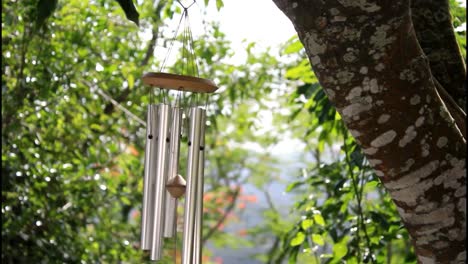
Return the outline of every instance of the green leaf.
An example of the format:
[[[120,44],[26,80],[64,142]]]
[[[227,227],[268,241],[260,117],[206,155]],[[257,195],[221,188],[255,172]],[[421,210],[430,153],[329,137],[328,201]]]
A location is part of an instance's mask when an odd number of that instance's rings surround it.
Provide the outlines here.
[[[346,255],[348,251],[347,246],[347,242],[348,238],[346,236],[342,241],[333,245],[333,255],[335,260],[341,259],[342,258]]]
[[[99,132],[102,132],[103,130],[102,126],[98,124],[94,123],[90,125],[90,129],[95,130]]]
[[[306,219],[302,221],[301,225],[303,230],[306,230],[310,228],[313,224],[313,220],[309,219]]]
[[[325,226],[325,222],[323,218],[320,214],[314,214],[313,217],[316,223],[322,226]]]
[[[127,197],[123,196],[121,198],[122,203],[126,205],[130,205],[131,203],[131,202]]]
[[[313,242],[318,245],[322,246],[324,245],[324,241],[323,237],[319,234],[313,234],[312,237]]]
[[[305,238],[305,236],[303,232],[298,232],[295,237],[291,240],[290,245],[292,246],[296,246],[300,245],[304,242]]]
[[[298,181],[296,182],[294,182],[290,184],[286,187],[286,192],[289,192],[294,189],[303,184],[304,184],[304,182]]]
[[[302,43],[298,40],[297,40],[287,46],[284,51],[284,54],[290,54],[299,52],[303,47]]]
[[[375,181],[370,181],[366,183],[364,187],[366,191],[372,190],[377,186],[379,185],[379,182],[374,180]]]
[[[296,80],[300,80],[304,82],[309,84],[318,82],[318,78],[315,75],[311,69],[311,68],[310,64],[308,60],[304,59],[298,65],[293,67],[289,67],[286,72],[285,77],[289,79]]]
[[[134,86],[134,77],[131,73],[129,76],[128,74],[127,80],[129,88],[130,89],[132,89]]]
[[[356,257],[353,257],[347,260],[347,264],[358,264],[359,262]],[[366,261],[363,262],[366,263]]]
[[[224,5],[224,4],[222,0],[216,0],[216,5],[218,12]]]
[[[139,13],[138,13],[134,4],[132,0],[117,0],[117,1],[120,5],[124,11],[127,18],[128,19],[133,22],[138,26],[139,26]]]

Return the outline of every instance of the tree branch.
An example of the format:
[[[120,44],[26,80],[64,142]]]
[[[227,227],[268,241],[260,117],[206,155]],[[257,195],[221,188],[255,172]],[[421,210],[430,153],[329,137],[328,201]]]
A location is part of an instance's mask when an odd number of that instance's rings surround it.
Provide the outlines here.
[[[157,36],[159,31],[159,27],[155,26],[152,31],[152,37],[150,41],[149,42],[147,50],[143,59],[140,65],[141,66],[146,66],[153,55],[154,52],[157,39]]]
[[[159,25],[160,23],[159,16],[152,16],[153,19],[152,24],[153,22],[152,36],[151,40],[150,40],[146,51],[145,56],[142,61],[140,66],[146,66],[151,58],[153,56],[159,32]],[[165,5],[165,1],[158,1],[158,3],[156,7],[155,8],[155,14],[160,14],[162,9]]]
[[[274,257],[273,255],[277,250],[280,244],[280,239],[277,235],[272,246],[268,252],[268,260],[265,262],[268,264],[272,264],[274,261]]]
[[[278,249],[278,248],[280,245],[281,239],[280,237],[276,235],[275,238],[274,242],[271,247],[268,251],[268,259],[266,262],[267,264],[278,263],[283,260],[281,259],[274,259],[274,254]],[[275,211],[276,215],[280,215],[273,202],[270,194],[265,190],[263,190],[263,192],[266,198],[267,203],[269,206],[271,210]]]
[[[357,240],[358,248],[357,246],[358,259],[361,259],[360,238],[360,228],[363,231],[366,244],[368,251],[372,252],[371,242],[367,230],[367,228],[364,222],[365,217],[364,215],[364,211],[362,207],[363,185],[359,186],[360,182],[359,175],[355,175],[351,161],[350,156],[350,152],[348,148],[347,142],[348,135],[347,131],[343,131],[343,146],[345,154],[345,160],[347,165],[348,171],[348,175],[350,176],[354,193],[356,199],[358,219],[357,220]],[[364,176],[365,168],[361,168],[361,180]],[[374,257],[373,259],[372,255],[370,259],[372,263],[375,263]]]
[[[123,106],[109,95],[106,93],[101,89],[95,85],[92,84],[86,81],[82,81],[90,88],[91,91],[94,90],[105,99],[128,115],[128,116],[136,121],[143,126],[146,126],[146,122],[145,122],[129,110]]]
[[[240,187],[238,186],[235,190],[233,194],[233,199],[232,203],[228,206],[224,212],[224,213],[220,219],[218,219],[217,223],[205,234],[202,239],[202,245],[204,245],[209,238],[218,230],[222,223],[224,223],[224,222],[231,211],[233,210],[237,200],[238,196],[240,192]]]
[[[465,113],[448,93],[436,79],[434,79],[435,86],[439,95],[441,99],[444,103],[451,115],[453,117],[458,128],[466,141],[466,115]]]
[[[429,60],[431,72],[434,77],[441,85],[438,89],[445,89],[450,96],[455,99],[459,107],[466,111],[466,91],[463,86],[466,79],[466,67],[458,45],[456,39],[450,12],[449,1],[447,0],[438,1],[416,0],[411,0],[411,17],[418,41],[425,54]]]
[[[265,196],[267,203],[272,210],[276,212],[275,213],[279,214],[279,213],[275,206],[274,205],[274,204],[270,195],[266,190],[263,190],[263,192]]]

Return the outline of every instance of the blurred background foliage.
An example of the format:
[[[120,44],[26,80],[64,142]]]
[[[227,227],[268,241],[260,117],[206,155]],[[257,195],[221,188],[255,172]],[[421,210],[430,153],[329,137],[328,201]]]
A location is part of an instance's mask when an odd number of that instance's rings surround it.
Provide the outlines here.
[[[147,71],[157,71],[163,58],[153,56],[155,50],[167,48],[173,33],[168,23],[181,15],[181,8],[173,1],[138,1],[134,11],[130,1],[95,0],[79,1],[9,0],[2,3],[2,263],[146,263],[149,255],[139,250],[145,128],[143,122],[149,100],[148,91],[141,83],[140,76]],[[203,35],[195,37],[195,49],[201,76],[214,79],[221,91],[211,97],[206,138],[208,147],[205,176],[204,263],[223,263],[217,252],[221,249],[251,248],[250,263],[409,263],[416,261],[406,232],[391,201],[325,95],[310,67],[301,43],[293,36],[281,49],[281,54],[258,49],[254,43],[245,43],[245,63],[233,64],[231,59],[235,52],[217,23],[205,22]],[[298,151],[299,168],[281,172],[281,158],[274,154],[275,147],[285,137],[301,142],[304,148]],[[261,219],[243,229],[233,230],[226,227],[234,223],[241,226],[246,210],[261,200],[266,202],[259,208]],[[466,21],[465,8],[451,0],[459,42],[465,55],[465,30],[459,29]],[[287,181],[284,191],[294,199],[287,210],[277,204],[286,194],[269,191],[272,183]],[[175,240],[166,240],[164,263],[173,263]],[[177,73],[183,65],[179,55],[170,70]],[[214,4],[220,10],[224,2],[206,0],[196,5]],[[255,187],[263,197],[252,195],[245,190],[248,185]]]

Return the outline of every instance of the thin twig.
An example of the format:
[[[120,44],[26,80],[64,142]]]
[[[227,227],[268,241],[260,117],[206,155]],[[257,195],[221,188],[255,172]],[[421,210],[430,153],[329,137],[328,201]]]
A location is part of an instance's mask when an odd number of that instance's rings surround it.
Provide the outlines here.
[[[275,206],[274,205],[270,195],[266,190],[263,190],[263,192],[266,198],[267,202],[267,203],[272,210],[276,212],[274,213],[279,213]]]
[[[368,235],[366,227],[364,223],[364,216],[361,202],[362,200],[362,194],[359,189],[359,187],[354,174],[349,157],[349,152],[348,147],[346,143],[347,137],[347,131],[344,130],[343,133],[344,143],[345,157],[348,169],[348,172],[350,176],[352,181],[352,185],[354,190],[357,203],[358,217],[357,229],[357,233],[358,247],[357,245],[358,258],[361,259],[360,242],[360,238],[359,231],[361,227],[364,233],[365,239],[369,252],[371,251],[370,239]],[[371,256],[371,262],[374,263],[374,260]]]
[[[362,212],[362,199],[364,191],[364,184],[365,186],[364,178],[367,167],[367,164],[365,167],[363,162],[363,167],[361,170],[360,188],[359,192],[360,202],[359,202],[361,209],[361,220],[362,230],[363,230],[367,246],[369,248],[369,252],[371,252],[371,248],[370,239],[367,231],[367,227],[364,222],[364,216]],[[374,261],[372,257],[371,258],[371,259],[374,264]]]
[[[349,159],[348,153],[347,142],[346,144],[347,135],[345,130],[344,133],[344,142],[345,158],[347,165],[348,170],[348,174],[350,175],[357,202],[358,212],[358,219],[356,229],[357,227],[357,251],[358,259],[362,259],[361,255],[360,244],[360,237],[359,233],[360,229],[360,218],[361,214],[360,201],[359,195],[358,188],[355,181],[354,174],[352,170],[351,163]]]
[[[274,261],[274,257],[273,255],[277,250],[279,246],[280,242],[280,238],[277,236],[276,235],[275,240],[272,246],[268,252],[268,257],[269,257],[266,263],[268,264],[272,264]]]
[[[227,207],[222,216],[218,221],[207,233],[202,239],[202,244],[205,244],[208,239],[218,230],[221,225],[226,219],[230,212],[233,210],[237,200],[238,196],[240,192],[240,187],[237,187],[233,194],[233,200],[231,204]]]
[[[147,50],[145,56],[142,61],[140,66],[146,66],[151,58],[153,56],[158,36],[159,32],[159,24],[158,26],[159,21],[155,20],[153,20],[153,24],[152,37],[150,41],[149,42]],[[161,11],[165,4],[160,2],[159,1],[155,9],[155,14],[159,15]],[[156,17],[160,17],[158,16],[153,16]]]
[[[451,115],[455,121],[455,123],[463,137],[464,137],[466,141],[466,113],[459,106],[451,96],[445,89],[437,80],[438,79],[433,78],[433,81],[435,85],[436,89],[437,92],[442,101],[445,105],[448,111]]]
[[[155,26],[152,32],[152,37],[150,41],[149,42],[147,50],[143,59],[140,65],[141,66],[146,66],[153,55],[154,52],[157,39],[157,36],[159,31],[159,27]]]
[[[143,126],[147,127],[146,126],[146,124],[144,121],[134,114],[129,110],[120,104],[115,100],[107,94],[101,89],[96,87],[96,89],[100,95],[101,95],[106,99],[108,100],[118,108],[125,112],[125,113]]]
[[[114,99],[109,95],[106,93],[101,89],[95,85],[92,84],[86,81],[83,81],[84,83],[88,85],[91,90],[96,90],[98,94],[102,96],[105,99],[109,101],[115,106],[121,110],[125,113],[130,117],[139,123],[143,126],[146,127],[146,123],[144,121],[134,114],[129,110],[120,104]]]

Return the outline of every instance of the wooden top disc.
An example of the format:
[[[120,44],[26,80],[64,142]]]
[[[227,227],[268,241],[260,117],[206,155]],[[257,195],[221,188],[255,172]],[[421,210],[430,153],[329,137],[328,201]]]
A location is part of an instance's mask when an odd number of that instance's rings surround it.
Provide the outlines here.
[[[172,90],[187,91],[199,93],[212,93],[218,89],[218,88],[213,81],[206,79],[190,76],[166,73],[156,72],[150,72],[143,75],[142,79],[144,84],[160,88]]]

